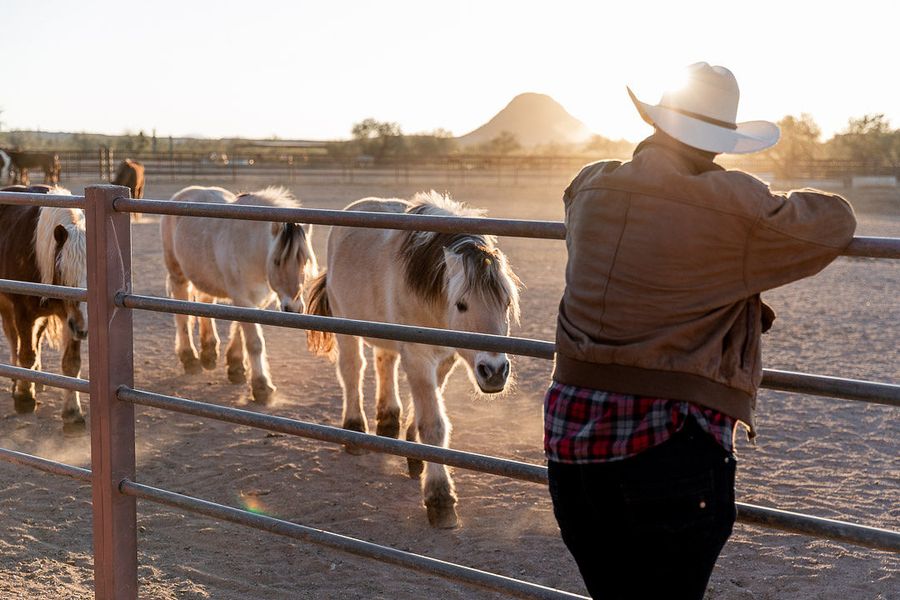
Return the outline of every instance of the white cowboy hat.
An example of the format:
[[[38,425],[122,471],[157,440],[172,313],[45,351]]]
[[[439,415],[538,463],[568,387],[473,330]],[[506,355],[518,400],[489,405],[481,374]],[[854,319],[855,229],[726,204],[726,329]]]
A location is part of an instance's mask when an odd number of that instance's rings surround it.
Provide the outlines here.
[[[726,68],[699,62],[687,67],[687,82],[681,87],[665,92],[656,106],[639,101],[629,87],[628,92],[644,121],[657,127],[670,136],[692,147],[711,152],[720,153],[740,154],[756,152],[772,146],[778,141],[780,134],[779,128],[773,123],[766,121],[750,121],[736,124],[736,118],[740,92],[734,75]]]

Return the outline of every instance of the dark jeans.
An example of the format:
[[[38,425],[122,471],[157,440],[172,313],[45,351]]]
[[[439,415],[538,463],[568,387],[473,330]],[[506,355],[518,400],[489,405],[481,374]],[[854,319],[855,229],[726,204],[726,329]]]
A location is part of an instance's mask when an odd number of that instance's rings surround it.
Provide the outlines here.
[[[734,493],[735,460],[692,421],[666,442],[634,457],[620,461],[579,465],[549,462],[549,485],[555,514],[565,543],[575,559],[590,594],[596,599],[702,599],[714,564],[731,531],[736,516]]]

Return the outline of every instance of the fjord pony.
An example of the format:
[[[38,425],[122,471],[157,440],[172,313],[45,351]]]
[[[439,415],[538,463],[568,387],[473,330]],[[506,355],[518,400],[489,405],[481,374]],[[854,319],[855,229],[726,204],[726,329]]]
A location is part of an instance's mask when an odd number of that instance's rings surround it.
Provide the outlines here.
[[[308,311],[312,314],[504,335],[508,335],[510,318],[518,318],[518,281],[492,236],[335,227],[328,238],[328,269],[312,283]],[[376,378],[376,434],[394,437],[399,435],[401,406],[397,389],[398,362],[405,369],[412,396],[412,414],[407,416],[407,439],[447,448],[451,431],[442,394],[447,378],[460,357],[472,380],[483,393],[498,393],[506,387],[511,367],[505,354],[366,338],[365,342],[373,347]],[[343,389],[343,428],[366,432],[368,428],[363,406],[364,340],[360,337],[308,331],[309,349],[320,354],[337,354],[337,374]],[[482,214],[434,192],[418,194],[411,200],[366,198],[348,206],[346,210],[434,215],[478,216]],[[432,527],[453,528],[459,523],[455,507],[457,499],[450,474],[444,465],[428,463],[423,485],[424,503]],[[424,468],[421,461],[409,460],[410,475],[417,478]]]
[[[311,246],[309,225],[163,215],[160,222],[169,296],[187,301],[194,296],[200,301],[214,302],[218,299],[230,299],[236,306],[259,307],[269,304],[276,297],[281,310],[288,312],[304,312],[302,293],[304,282],[318,273],[317,261]],[[267,402],[275,390],[270,377],[261,326],[253,323],[233,323],[226,353],[229,380],[234,383],[246,382],[244,349],[249,357],[252,395],[256,402]],[[201,348],[199,359],[192,338],[192,317],[176,315],[176,352],[187,374],[215,368],[218,356],[219,339],[212,319],[198,318]],[[287,189],[270,187],[260,191],[237,196],[222,188],[192,186],[179,191],[171,199],[178,201],[283,207],[295,207],[299,204]]]
[[[76,209],[0,205],[0,278],[39,283],[86,287],[86,237],[83,211]],[[62,348],[62,374],[78,378],[81,366],[80,345],[87,336],[86,317],[82,303],[0,292],[0,316],[10,348],[12,364],[25,368],[41,370],[41,343],[46,336],[51,345]],[[62,416],[66,428],[84,428],[84,415],[78,392],[66,390]],[[34,412],[36,403],[34,383],[14,379],[12,392],[16,411],[22,413]],[[64,188],[41,186],[25,187],[16,186],[2,190],[38,193],[69,194]]]

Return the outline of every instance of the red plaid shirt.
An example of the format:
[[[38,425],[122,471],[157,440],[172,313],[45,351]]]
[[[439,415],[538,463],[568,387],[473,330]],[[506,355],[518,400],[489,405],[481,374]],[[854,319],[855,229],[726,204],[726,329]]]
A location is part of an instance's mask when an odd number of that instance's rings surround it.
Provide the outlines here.
[[[564,463],[585,463],[615,461],[630,457],[664,442],[683,427],[689,417],[693,418],[702,429],[711,435],[728,453],[733,453],[734,419],[718,411],[689,402],[613,393],[553,382],[545,397],[545,452],[548,460]]]

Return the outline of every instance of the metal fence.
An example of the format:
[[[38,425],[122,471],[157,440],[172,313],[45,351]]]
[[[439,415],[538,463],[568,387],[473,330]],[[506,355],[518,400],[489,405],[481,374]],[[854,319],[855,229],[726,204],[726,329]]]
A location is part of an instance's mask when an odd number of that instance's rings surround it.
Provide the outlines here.
[[[524,598],[581,598],[575,594],[458,565],[180,494],[135,481],[134,405],[139,405],[205,417],[338,444],[350,443],[361,448],[544,484],[548,476],[543,466],[387,438],[135,389],[133,383],[132,310],[150,310],[455,347],[505,352],[547,359],[553,358],[553,344],[545,341],[215,305],[132,294],[130,212],[315,223],[414,230],[457,231],[561,240],[565,234],[562,223],[318,210],[216,205],[128,199],[128,189],[114,186],[90,186],[82,196],[0,193],[0,204],[33,204],[85,208],[87,232],[88,287],[83,289],[0,280],[0,291],[88,301],[91,381],[0,364],[0,375],[90,393],[91,470],[0,448],[1,460],[92,483],[93,506],[95,598],[137,598],[136,497],[154,502],[445,577]],[[900,532],[893,531],[774,509],[738,503],[738,521],[896,552],[900,551]],[[900,406],[900,385],[773,370],[764,370],[763,387]],[[846,255],[900,259],[900,238],[855,238]]]
[[[457,182],[473,181],[512,184],[549,180],[565,175],[570,176],[586,164],[595,160],[628,157],[590,154],[555,155],[508,155],[488,154],[406,155],[381,157],[341,155],[331,152],[325,144],[306,148],[264,149],[242,146],[223,152],[156,151],[127,152],[100,147],[97,151],[58,151],[63,177],[95,176],[101,181],[111,181],[119,161],[127,156],[144,164],[147,176],[156,179],[213,178],[219,181],[248,177],[256,177],[290,181],[370,181],[374,178],[406,182],[427,177],[429,181],[447,180]],[[782,179],[837,181],[848,185],[854,176],[879,176],[900,178],[900,165],[890,161],[828,160],[798,160],[785,165],[764,157],[723,157],[724,166]]]

